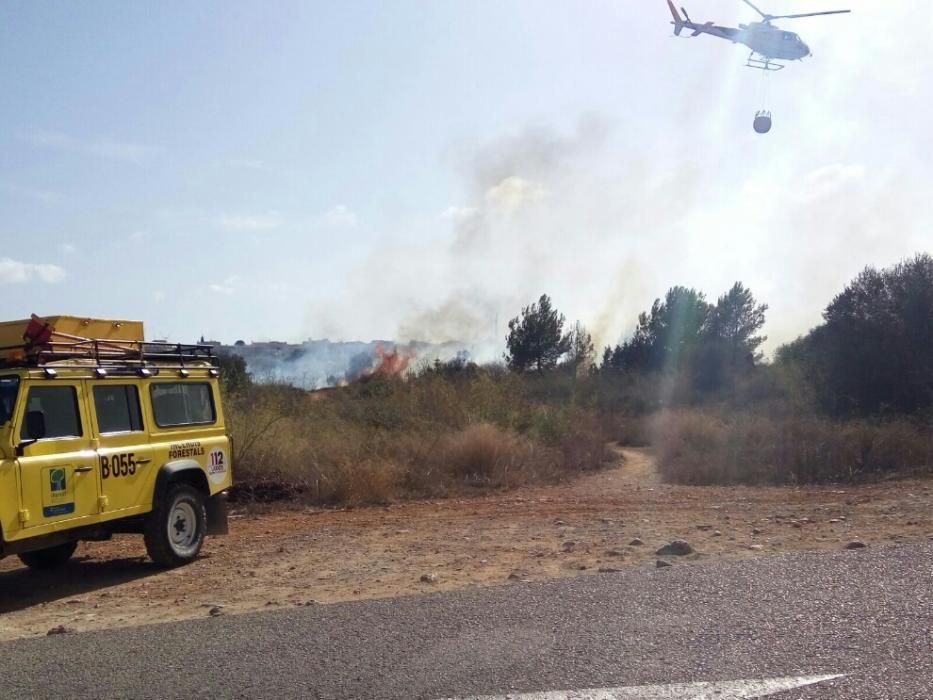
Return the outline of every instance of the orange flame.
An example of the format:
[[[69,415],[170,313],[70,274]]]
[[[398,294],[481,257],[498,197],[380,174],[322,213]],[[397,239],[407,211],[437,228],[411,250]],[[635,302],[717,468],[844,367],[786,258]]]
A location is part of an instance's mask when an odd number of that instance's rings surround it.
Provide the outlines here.
[[[410,351],[403,351],[397,347],[391,351],[387,351],[380,343],[375,350],[379,360],[373,367],[365,368],[349,381],[352,383],[366,381],[376,377],[383,377],[398,376],[404,373],[416,355]]]

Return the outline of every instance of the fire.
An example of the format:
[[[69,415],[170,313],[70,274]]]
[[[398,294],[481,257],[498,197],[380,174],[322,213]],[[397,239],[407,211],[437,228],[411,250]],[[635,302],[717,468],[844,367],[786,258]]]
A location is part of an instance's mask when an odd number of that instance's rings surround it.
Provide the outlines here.
[[[411,361],[416,357],[412,351],[404,351],[397,347],[389,352],[382,345],[378,345],[376,349],[377,361],[375,365],[364,369],[351,379],[349,383],[362,382],[377,377],[399,376],[407,370]]]
[[[340,380],[336,385],[309,390],[308,394],[315,400],[324,400],[335,392],[352,384],[359,383],[364,383],[376,377],[384,377],[401,376],[408,368],[417,355],[412,349],[403,349],[396,347],[392,350],[386,350],[384,346],[378,344],[373,365],[359,371],[355,374]]]

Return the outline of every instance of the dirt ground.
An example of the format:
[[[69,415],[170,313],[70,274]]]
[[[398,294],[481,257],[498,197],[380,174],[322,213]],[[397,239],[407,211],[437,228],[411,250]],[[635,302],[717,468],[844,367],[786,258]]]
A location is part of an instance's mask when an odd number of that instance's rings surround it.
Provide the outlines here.
[[[420,502],[353,510],[278,510],[265,514],[233,514],[230,536],[209,539],[200,560],[186,567],[165,572],[147,562],[141,537],[117,536],[111,542],[82,544],[72,563],[55,572],[29,572],[13,557],[0,561],[0,640],[41,635],[58,626],[80,631],[302,605],[310,605],[566,576],[599,575],[630,566],[656,566],[656,549],[674,539],[686,539],[697,552],[683,557],[664,557],[676,566],[716,558],[748,558],[798,550],[840,549],[856,539],[869,546],[933,539],[933,481],[891,481],[865,486],[804,488],[686,487],[660,484],[648,451],[628,449],[615,467],[560,486],[538,487],[466,499]]]

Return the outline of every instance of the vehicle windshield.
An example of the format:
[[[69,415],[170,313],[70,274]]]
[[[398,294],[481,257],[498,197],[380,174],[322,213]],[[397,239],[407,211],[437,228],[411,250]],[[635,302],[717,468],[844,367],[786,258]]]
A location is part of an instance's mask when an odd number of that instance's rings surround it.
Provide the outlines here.
[[[15,375],[8,375],[6,376],[0,376],[0,426],[4,425],[10,421],[15,406],[19,385],[19,377]]]

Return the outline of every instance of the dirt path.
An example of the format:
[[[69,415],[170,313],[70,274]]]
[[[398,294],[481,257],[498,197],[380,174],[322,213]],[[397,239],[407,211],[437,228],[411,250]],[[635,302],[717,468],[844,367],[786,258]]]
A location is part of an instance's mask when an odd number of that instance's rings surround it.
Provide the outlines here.
[[[675,560],[675,565],[716,557],[753,557],[794,550],[839,549],[855,539],[870,545],[933,539],[933,482],[904,481],[845,488],[738,488],[668,486],[659,482],[649,452],[624,449],[624,461],[614,468],[561,486],[528,488],[504,494],[466,499],[410,503],[361,510],[292,512],[233,516],[229,537],[209,539],[202,558],[188,567],[169,571],[158,570],[145,560],[141,537],[117,537],[111,542],[81,544],[75,562],[52,574],[27,571],[14,557],[0,561],[0,640],[42,634],[58,624],[77,631],[205,616],[217,605],[226,614],[287,606],[322,603],[564,576],[596,574],[602,569],[656,565],[655,549],[677,537],[688,540],[698,552]]]

